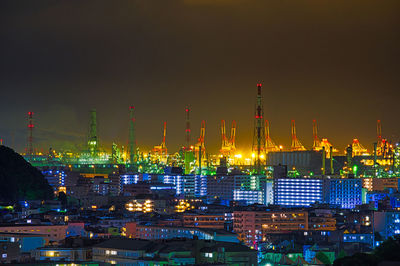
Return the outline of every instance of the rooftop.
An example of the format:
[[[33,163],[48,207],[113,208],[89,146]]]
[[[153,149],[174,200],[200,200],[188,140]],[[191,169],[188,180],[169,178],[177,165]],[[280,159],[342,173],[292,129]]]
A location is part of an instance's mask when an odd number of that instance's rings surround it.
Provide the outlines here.
[[[109,240],[108,240],[98,244],[94,245],[94,247],[103,248],[121,249],[124,250],[144,250],[148,248],[153,243],[150,241],[146,240],[134,239],[118,238],[114,238]]]

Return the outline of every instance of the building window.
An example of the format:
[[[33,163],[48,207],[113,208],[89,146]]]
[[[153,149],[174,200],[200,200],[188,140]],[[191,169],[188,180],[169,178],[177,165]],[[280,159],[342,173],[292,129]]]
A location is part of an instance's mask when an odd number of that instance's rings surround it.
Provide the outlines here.
[[[205,257],[212,258],[213,257],[213,253],[205,253]]]
[[[55,251],[47,251],[46,254],[46,256],[51,257],[59,257],[60,255],[60,253]]]

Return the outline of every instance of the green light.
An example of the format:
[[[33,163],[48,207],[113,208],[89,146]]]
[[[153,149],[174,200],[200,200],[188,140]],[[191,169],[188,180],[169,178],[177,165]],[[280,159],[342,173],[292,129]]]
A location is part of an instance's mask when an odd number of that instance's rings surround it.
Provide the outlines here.
[[[356,175],[357,173],[358,167],[359,166],[355,165],[353,167],[353,174]]]

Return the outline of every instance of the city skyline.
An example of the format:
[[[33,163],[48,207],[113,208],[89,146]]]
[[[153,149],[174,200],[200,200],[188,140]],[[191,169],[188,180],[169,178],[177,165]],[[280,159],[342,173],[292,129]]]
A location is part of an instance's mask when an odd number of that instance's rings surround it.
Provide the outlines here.
[[[251,266],[310,265],[400,265],[400,174],[399,73],[400,67],[399,0],[377,1],[373,0],[333,1],[309,0],[286,1],[260,0],[89,0],[85,1],[53,0],[20,1],[2,0],[0,8],[0,264],[43,265],[247,265]]]

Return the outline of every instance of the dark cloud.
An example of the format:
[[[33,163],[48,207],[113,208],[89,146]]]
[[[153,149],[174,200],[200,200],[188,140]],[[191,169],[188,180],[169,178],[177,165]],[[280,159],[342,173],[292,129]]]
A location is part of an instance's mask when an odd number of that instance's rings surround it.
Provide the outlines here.
[[[163,120],[168,122],[167,139],[170,150],[176,150],[184,141],[184,107],[190,104],[192,111],[193,140],[197,136],[202,118],[207,122],[206,139],[207,147],[215,153],[220,145],[219,124],[221,119],[238,121],[238,147],[248,150],[251,143],[256,82],[262,81],[264,85],[264,101],[266,117],[271,121],[271,133],[276,142],[288,146],[290,142],[290,120],[296,118],[299,136],[305,145],[312,146],[311,120],[316,118],[320,123],[320,133],[341,149],[356,136],[368,147],[375,139],[375,119],[382,119],[384,135],[393,139],[398,138],[400,129],[397,116],[399,74],[399,1],[199,1],[195,0],[166,1],[0,1],[0,83],[2,103],[0,107],[0,133],[7,141],[14,136],[16,147],[21,151],[25,145],[26,111],[33,110],[36,115],[38,145],[46,149],[50,146],[63,146],[63,138],[70,147],[74,142],[85,141],[90,109],[98,109],[99,134],[105,147],[109,147],[113,141],[126,145],[128,133],[128,106],[136,105],[138,143],[146,149],[160,142]]]

